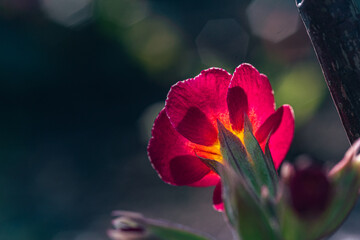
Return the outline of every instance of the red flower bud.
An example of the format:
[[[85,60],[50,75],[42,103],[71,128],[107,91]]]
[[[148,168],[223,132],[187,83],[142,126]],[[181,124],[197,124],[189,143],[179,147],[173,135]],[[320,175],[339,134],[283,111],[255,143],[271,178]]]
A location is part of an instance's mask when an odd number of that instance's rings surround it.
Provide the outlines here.
[[[290,200],[292,206],[296,213],[301,217],[314,217],[324,212],[328,205],[330,201],[332,193],[332,185],[327,176],[327,172],[320,166],[315,164],[311,164],[302,168],[296,168],[289,180]]]

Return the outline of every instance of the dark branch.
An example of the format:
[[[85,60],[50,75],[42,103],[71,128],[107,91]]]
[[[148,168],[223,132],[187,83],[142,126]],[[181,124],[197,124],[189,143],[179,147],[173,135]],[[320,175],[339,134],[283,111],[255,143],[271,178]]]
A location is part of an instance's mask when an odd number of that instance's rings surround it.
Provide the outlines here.
[[[326,80],[329,89],[344,126],[349,139],[352,144],[360,136],[360,16],[358,7],[353,0],[328,0],[324,1],[314,0],[297,0],[297,5],[301,16],[316,53]]]

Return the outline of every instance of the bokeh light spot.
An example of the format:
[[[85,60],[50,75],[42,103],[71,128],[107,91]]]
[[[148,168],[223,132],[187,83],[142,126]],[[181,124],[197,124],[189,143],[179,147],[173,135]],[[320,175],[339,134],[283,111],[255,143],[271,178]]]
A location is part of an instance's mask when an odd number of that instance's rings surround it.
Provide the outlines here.
[[[148,16],[149,10],[147,1],[143,0],[105,0],[103,1],[98,1],[97,8],[98,6],[98,11],[102,17],[118,26],[123,27],[127,27],[132,25],[140,21]]]
[[[307,63],[298,65],[281,77],[274,88],[276,102],[279,106],[283,104],[290,104],[294,108],[296,124],[298,126],[302,124],[313,115],[320,105],[326,93],[326,88],[320,68],[313,64],[305,64]]]
[[[177,59],[181,52],[182,47],[181,42],[181,36],[175,25],[165,18],[159,17],[150,17],[152,18],[147,18],[135,24],[121,34],[123,42],[130,54],[142,64],[146,71],[152,74],[157,74],[167,70],[175,66]]]
[[[299,19],[297,10],[295,5],[292,1],[278,0],[254,0],[249,6],[246,11],[250,26],[252,31],[254,35],[258,36],[266,40],[276,43],[282,41],[296,32],[299,26]]]
[[[93,12],[93,0],[40,0],[43,10],[47,15],[50,19],[60,24],[68,27],[73,26],[79,25],[91,19]]]

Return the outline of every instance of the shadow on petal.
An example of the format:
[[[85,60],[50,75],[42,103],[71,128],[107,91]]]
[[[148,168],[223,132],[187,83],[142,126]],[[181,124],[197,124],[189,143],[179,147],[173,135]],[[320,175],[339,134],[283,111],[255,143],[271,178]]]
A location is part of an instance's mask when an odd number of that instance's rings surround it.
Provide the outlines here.
[[[248,112],[248,103],[247,96],[244,90],[240,87],[231,87],[233,88],[229,88],[227,96],[227,103],[229,112],[229,116],[232,127],[235,130],[240,131],[243,129],[244,125],[244,115],[249,113]]]
[[[178,156],[174,158],[170,161],[170,171],[173,178],[175,184],[178,185],[187,185],[191,184],[200,180],[211,171],[208,166],[204,163],[197,157],[189,155],[185,155],[181,156]]]
[[[207,117],[199,108],[195,107],[190,107],[187,111],[183,119],[179,123],[176,128],[182,135],[191,141],[198,144],[206,146],[211,146],[216,142],[217,138],[217,134],[218,134],[216,129]]]
[[[261,143],[266,140],[266,139],[269,135],[271,133],[275,132],[278,128],[281,122],[284,110],[283,107],[280,107],[276,112],[269,116],[266,120],[260,127],[256,133],[256,139],[257,139],[259,143]]]

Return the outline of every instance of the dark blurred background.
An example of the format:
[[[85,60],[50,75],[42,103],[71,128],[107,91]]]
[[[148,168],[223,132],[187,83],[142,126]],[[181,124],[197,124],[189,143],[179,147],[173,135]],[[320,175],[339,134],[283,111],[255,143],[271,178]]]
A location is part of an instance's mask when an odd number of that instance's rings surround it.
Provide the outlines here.
[[[119,209],[143,212],[147,216],[172,220],[206,231],[221,239],[230,239],[230,233],[220,214],[213,210],[211,202],[212,189],[169,186],[160,180],[147,159],[146,148],[154,118],[163,106],[170,86],[180,80],[196,76],[203,69],[214,66],[224,68],[232,73],[237,65],[247,61],[268,76],[274,88],[277,107],[287,102],[294,107],[296,118],[295,139],[286,160],[291,162],[300,154],[306,153],[327,166],[331,166],[341,159],[349,144],[324,82],[323,77],[310,43],[292,0],[182,1],[148,0],[0,0],[0,203],[0,240],[105,240],[113,210]],[[360,218],[358,205],[347,222],[332,239],[359,239],[360,229],[355,227]]]

